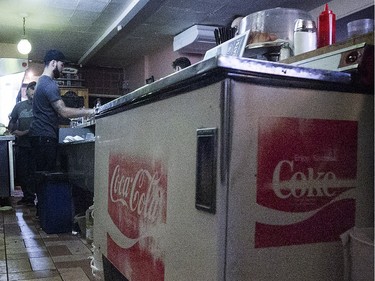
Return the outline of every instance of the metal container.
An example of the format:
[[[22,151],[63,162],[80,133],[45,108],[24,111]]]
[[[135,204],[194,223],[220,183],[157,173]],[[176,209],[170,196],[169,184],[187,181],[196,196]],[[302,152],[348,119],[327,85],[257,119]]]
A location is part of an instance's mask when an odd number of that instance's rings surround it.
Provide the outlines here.
[[[316,25],[314,21],[310,20],[298,19],[295,23],[295,30],[296,32],[301,31],[306,32],[310,31],[312,32],[316,32]]]
[[[247,16],[242,19],[239,27],[240,33],[250,30],[252,32],[271,33],[276,35],[278,39],[282,39],[290,41],[290,44],[293,45],[293,38],[295,23],[296,19],[313,20],[312,16],[308,12],[301,10],[297,9],[293,9],[283,8],[278,7],[253,13]]]

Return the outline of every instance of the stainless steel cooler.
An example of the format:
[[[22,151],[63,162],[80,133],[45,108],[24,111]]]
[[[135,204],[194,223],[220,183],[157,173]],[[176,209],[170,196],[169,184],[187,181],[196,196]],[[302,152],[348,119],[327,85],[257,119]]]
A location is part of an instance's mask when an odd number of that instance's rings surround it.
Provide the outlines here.
[[[197,64],[152,83],[102,106],[96,120],[94,213],[94,243],[97,253],[93,263],[104,269],[105,280],[202,280],[265,280],[318,280],[343,280],[344,260],[340,235],[352,227],[373,227],[373,171],[373,95],[358,92],[352,84],[349,74],[295,67],[276,63],[220,56]]]

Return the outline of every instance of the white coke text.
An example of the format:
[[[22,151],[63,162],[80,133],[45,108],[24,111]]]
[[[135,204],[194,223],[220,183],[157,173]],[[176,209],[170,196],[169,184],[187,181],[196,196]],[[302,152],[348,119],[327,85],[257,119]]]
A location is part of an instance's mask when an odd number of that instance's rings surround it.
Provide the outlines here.
[[[328,188],[337,187],[337,180],[336,176],[332,171],[324,172],[315,172],[313,167],[307,167],[307,173],[299,171],[294,171],[294,161],[282,160],[276,166],[273,173],[272,186],[274,193],[275,191],[276,196],[282,199],[286,199],[290,197],[300,198],[305,196],[310,197],[320,197],[322,196],[331,197],[335,196],[335,192],[330,192]],[[287,180],[281,181],[281,177],[282,169],[285,176],[287,170],[291,173],[291,177]]]

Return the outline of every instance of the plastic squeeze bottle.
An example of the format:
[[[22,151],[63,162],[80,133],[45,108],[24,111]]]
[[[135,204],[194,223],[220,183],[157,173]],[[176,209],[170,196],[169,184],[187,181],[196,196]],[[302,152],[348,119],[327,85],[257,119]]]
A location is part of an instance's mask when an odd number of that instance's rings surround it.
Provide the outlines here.
[[[319,15],[318,19],[317,32],[318,38],[317,47],[320,48],[329,45],[334,44],[336,41],[336,15],[331,11],[333,10],[329,10],[328,4],[325,5],[325,10]]]

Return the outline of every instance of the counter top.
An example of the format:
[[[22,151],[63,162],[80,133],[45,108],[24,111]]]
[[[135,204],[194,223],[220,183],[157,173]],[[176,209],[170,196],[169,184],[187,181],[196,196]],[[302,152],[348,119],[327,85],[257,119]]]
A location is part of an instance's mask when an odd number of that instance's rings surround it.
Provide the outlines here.
[[[69,145],[80,144],[95,143],[95,139],[91,139],[89,140],[74,141],[68,142],[60,142],[59,145]]]
[[[298,83],[300,87],[311,87],[307,84],[313,82],[322,89],[332,89],[341,91],[345,91],[344,86],[347,88],[353,88],[353,82],[350,74],[341,72],[323,70],[293,66],[288,64],[244,58],[225,56],[217,56],[212,58],[196,63],[180,71],[171,74],[152,83],[142,87],[101,106],[95,118],[98,119],[121,107],[128,106],[135,106],[142,103],[160,99],[163,93],[174,94],[178,94],[198,85],[195,83],[213,83],[227,78],[236,79],[251,79],[259,83],[269,84],[274,82],[279,83],[287,83],[292,80]]]

